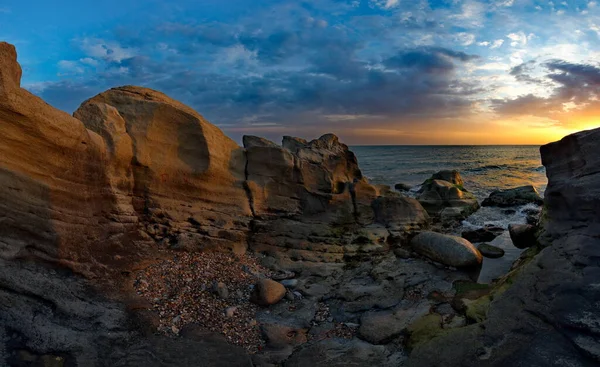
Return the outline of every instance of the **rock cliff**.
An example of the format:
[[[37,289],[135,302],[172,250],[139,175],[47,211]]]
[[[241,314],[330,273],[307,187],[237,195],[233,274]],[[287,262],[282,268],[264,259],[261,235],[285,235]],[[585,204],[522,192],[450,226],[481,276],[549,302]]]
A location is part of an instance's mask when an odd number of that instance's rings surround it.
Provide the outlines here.
[[[600,128],[571,135],[559,141],[541,147],[542,162],[546,167],[549,182],[545,194],[541,231],[538,238],[540,246],[526,252],[529,261],[518,267],[506,277],[504,285],[485,309],[486,321],[445,334],[414,349],[408,366],[595,366],[600,363],[600,318],[597,307],[600,299],[600,289],[597,285],[600,278],[600,184]]]

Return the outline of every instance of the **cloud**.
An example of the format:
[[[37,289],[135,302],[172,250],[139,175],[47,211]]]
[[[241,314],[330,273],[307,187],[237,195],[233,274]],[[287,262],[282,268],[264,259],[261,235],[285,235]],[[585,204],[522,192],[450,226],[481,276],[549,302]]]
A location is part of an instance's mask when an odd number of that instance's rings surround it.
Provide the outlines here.
[[[461,32],[456,34],[456,40],[463,46],[468,46],[474,43],[476,38],[474,34],[463,32]]]
[[[493,42],[490,47],[491,49],[495,49],[499,48],[503,45],[504,41],[503,39],[498,39],[494,41]]]
[[[84,38],[79,43],[79,47],[84,51],[87,56],[94,58],[100,58],[108,61],[119,62],[132,57],[135,56],[135,49],[121,47],[116,41],[105,41],[101,39],[89,38]]]
[[[574,63],[556,59],[547,61],[542,64],[546,71],[542,79],[534,79],[529,74],[537,63],[530,61],[512,68],[510,74],[525,82],[541,83],[553,86],[547,98],[530,94],[511,99],[496,99],[491,102],[494,109],[497,113],[507,115],[529,115],[554,119],[564,125],[569,125],[576,116],[596,116],[600,111],[600,69],[598,65]]]
[[[524,31],[520,31],[516,33],[511,33],[506,36],[508,38],[512,41],[511,46],[515,47],[519,46],[523,46],[527,45],[528,42],[536,36],[532,32],[528,35],[523,32]]]
[[[400,2],[400,0],[371,0],[371,2],[372,6],[376,6],[385,9],[390,9],[398,6]]]

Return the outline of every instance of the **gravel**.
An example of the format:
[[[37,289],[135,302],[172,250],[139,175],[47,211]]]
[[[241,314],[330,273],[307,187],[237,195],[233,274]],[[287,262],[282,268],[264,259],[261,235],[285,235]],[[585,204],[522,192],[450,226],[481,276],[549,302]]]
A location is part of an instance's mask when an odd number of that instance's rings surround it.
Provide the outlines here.
[[[251,290],[258,276],[272,276],[269,272],[258,264],[257,259],[250,254],[238,256],[232,254],[215,252],[205,253],[178,253],[168,260],[161,261],[137,272],[135,276],[134,287],[139,295],[149,301],[159,317],[158,333],[176,336],[185,325],[193,323],[212,331],[222,334],[229,342],[243,347],[253,354],[264,347],[265,342],[262,338],[256,319],[256,313],[260,307],[249,302]],[[215,292],[214,284],[227,290],[228,294],[225,298],[223,292]]]

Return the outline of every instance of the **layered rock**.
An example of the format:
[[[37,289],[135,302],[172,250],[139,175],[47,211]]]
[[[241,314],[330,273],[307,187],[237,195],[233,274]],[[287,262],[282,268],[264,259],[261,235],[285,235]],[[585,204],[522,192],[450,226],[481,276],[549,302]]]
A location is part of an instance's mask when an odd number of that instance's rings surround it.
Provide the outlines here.
[[[172,102],[158,93],[134,88],[119,89],[87,102],[77,114],[85,123],[53,108],[20,87],[20,71],[14,47],[0,42],[0,202],[0,284],[0,340],[0,365],[46,364],[99,366],[104,365],[158,365],[160,360],[172,365],[195,365],[208,361],[217,365],[252,365],[244,350],[210,338],[183,338],[176,342],[169,338],[145,335],[147,321],[139,322],[135,295],[127,292],[130,282],[127,277],[133,269],[161,256],[160,249],[145,233],[146,226],[142,222],[152,211],[164,209],[164,222],[177,221],[188,215],[189,209],[181,209],[191,197],[209,198],[208,193],[194,193],[214,178],[229,188],[225,192],[244,192],[242,188],[243,170],[231,163],[239,149],[212,126],[203,127],[190,109]],[[208,147],[209,156],[197,157],[190,138],[200,138],[198,145]],[[189,173],[191,184],[180,177],[169,183],[160,182],[162,173],[172,173],[184,178]],[[250,213],[246,200],[231,206],[231,213]],[[163,144],[142,140],[148,134]],[[235,357],[217,359],[219,353]],[[141,115],[152,122],[136,121]],[[183,354],[182,349],[197,352]],[[162,134],[172,140],[165,141]]]
[[[309,142],[299,138],[285,137],[282,146],[254,137],[244,137],[247,158],[246,173],[251,205],[255,217],[250,245],[253,250],[269,255],[268,265],[280,269],[302,271],[327,271],[344,266],[346,261],[389,251],[392,236],[400,238],[410,232],[428,225],[428,216],[419,203],[414,200],[389,191],[389,189],[370,185],[363,177],[354,154],[331,133]]]
[[[239,252],[245,251],[248,223],[251,213],[244,187],[245,173],[245,163],[243,151],[217,128],[192,109],[158,92],[144,88],[128,86],[109,90],[84,102],[74,114],[90,130],[100,134],[106,142],[110,157],[111,169],[108,174],[112,189],[120,202],[120,209],[129,215],[136,215],[147,231],[155,240],[163,241],[167,246],[192,250],[211,248],[229,248]]]
[[[597,302],[600,297],[600,289],[594,286],[600,275],[600,210],[600,128],[571,135],[558,142],[541,147],[542,162],[545,166],[549,182],[545,193],[542,232],[538,239],[542,247],[527,250],[526,255],[529,262],[513,271],[507,278],[504,294],[496,295],[486,308],[484,320],[480,325],[474,325],[438,337],[417,347],[412,354],[408,366],[479,366],[483,364],[489,366],[525,365],[532,366],[594,366],[600,363],[600,335]],[[534,257],[535,251],[541,251]]]

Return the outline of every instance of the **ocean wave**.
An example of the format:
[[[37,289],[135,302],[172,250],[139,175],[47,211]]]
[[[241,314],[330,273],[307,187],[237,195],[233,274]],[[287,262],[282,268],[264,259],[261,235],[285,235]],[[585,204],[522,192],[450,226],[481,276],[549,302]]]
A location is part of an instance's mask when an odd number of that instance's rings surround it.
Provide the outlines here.
[[[501,164],[499,165],[488,165],[472,168],[465,170],[467,172],[479,172],[491,170],[498,170],[511,168],[511,166],[507,164]]]

